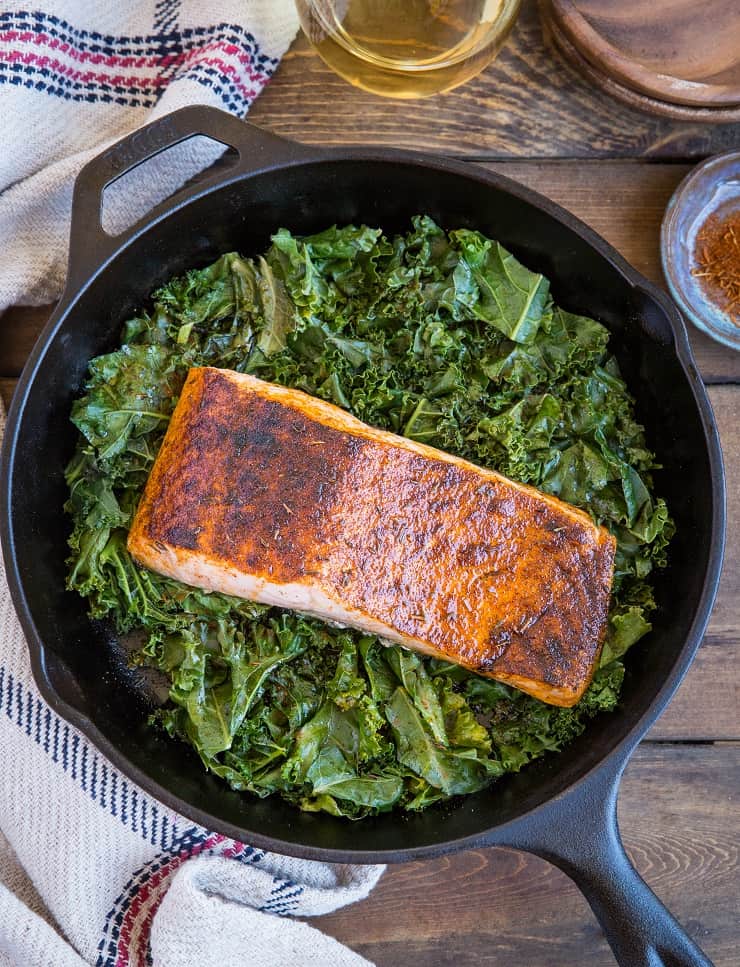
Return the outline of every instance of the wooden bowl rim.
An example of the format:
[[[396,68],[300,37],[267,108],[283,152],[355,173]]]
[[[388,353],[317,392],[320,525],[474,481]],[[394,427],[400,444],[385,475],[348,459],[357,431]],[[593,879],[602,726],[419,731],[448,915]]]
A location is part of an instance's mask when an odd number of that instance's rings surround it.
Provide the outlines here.
[[[592,64],[571,42],[569,38],[560,27],[558,21],[551,17],[552,9],[552,0],[539,0],[545,28],[549,31],[552,40],[556,48],[567,61],[589,82],[595,85],[617,100],[641,112],[656,116],[679,120],[712,124],[721,123],[735,123],[740,121],[740,104],[728,107],[695,107],[673,103],[648,96],[621,84]]]
[[[573,46],[594,68],[619,85],[632,89],[636,95],[643,94],[656,101],[691,107],[717,110],[726,107],[740,107],[740,84],[713,84],[694,81],[653,70],[628,55],[610,42],[594,28],[573,0],[549,0],[550,15]]]

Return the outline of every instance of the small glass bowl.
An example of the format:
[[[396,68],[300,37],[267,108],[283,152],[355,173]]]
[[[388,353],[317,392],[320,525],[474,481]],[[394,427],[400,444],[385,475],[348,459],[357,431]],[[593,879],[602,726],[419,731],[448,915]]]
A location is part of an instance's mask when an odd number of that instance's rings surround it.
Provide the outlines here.
[[[718,305],[709,299],[697,277],[691,273],[696,266],[694,251],[697,234],[707,219],[713,214],[725,217],[734,211],[740,211],[740,151],[735,150],[713,157],[690,172],[679,185],[668,204],[662,223],[661,238],[661,254],[663,271],[671,294],[686,317],[699,329],[717,341],[734,349],[740,349],[740,329]]]

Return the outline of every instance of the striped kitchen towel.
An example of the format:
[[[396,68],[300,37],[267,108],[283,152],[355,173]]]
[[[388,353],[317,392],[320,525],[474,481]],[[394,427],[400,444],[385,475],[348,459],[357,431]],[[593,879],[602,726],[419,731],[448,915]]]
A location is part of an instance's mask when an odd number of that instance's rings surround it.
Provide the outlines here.
[[[46,705],[32,681],[26,646],[0,565],[0,967],[144,967],[229,967],[243,964],[279,967],[356,967],[369,962],[304,923],[284,918],[318,916],[368,895],[383,867],[329,866],[269,854],[202,829],[147,796]],[[118,138],[160,115],[192,103],[211,104],[242,116],[266,83],[298,29],[293,0],[135,0],[48,0],[41,9],[0,2],[0,114],[3,142],[0,152],[0,229],[4,242],[0,271],[0,310],[14,303],[43,304],[58,295],[64,280],[73,179],[83,164]],[[119,231],[219,156],[224,147],[193,140],[156,158],[105,193],[106,228]]]
[[[147,122],[188,104],[209,104],[243,117],[274,71],[299,27],[293,0],[81,0],[44,0],[41,8],[0,0],[0,120],[3,126],[0,153],[0,236],[5,240],[0,268],[0,312],[11,304],[47,304],[60,293],[65,275],[72,187],[79,168],[111,143]],[[203,139],[194,139],[147,163],[145,173],[139,171],[105,193],[106,228],[114,233],[131,223],[222,154],[224,147]]]
[[[12,605],[3,566],[0,559],[0,967],[146,967],[362,967],[370,962],[312,927],[289,918],[318,916],[366,897],[383,872],[383,867],[320,864],[268,853],[201,828],[151,798],[113,767],[79,732],[57,716],[42,699],[32,679],[26,643]]]

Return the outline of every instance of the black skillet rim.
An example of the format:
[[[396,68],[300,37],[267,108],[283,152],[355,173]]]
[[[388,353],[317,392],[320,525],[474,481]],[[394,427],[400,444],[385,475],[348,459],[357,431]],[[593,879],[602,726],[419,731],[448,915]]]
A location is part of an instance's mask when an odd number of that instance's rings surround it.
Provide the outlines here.
[[[307,148],[294,160],[266,164],[245,173],[236,169],[171,203],[165,203],[136,225],[74,291],[65,290],[58,305],[33,348],[16,388],[6,423],[0,468],[0,538],[12,599],[28,643],[33,675],[41,694],[54,711],[81,731],[120,771],[160,802],[204,827],[258,847],[306,859],[343,863],[405,862],[486,844],[494,834],[499,838],[522,821],[543,811],[550,803],[587,784],[591,778],[610,769],[618,772],[636,745],[666,707],[686,673],[701,642],[715,601],[722,565],[726,524],[725,483],[721,446],[709,399],[695,364],[682,317],[670,298],[634,269],[610,244],[574,215],[542,195],[502,175],[466,163],[403,150],[358,148],[333,150]],[[645,293],[670,320],[676,354],[692,392],[703,429],[712,478],[712,528],[709,557],[702,592],[688,635],[668,676],[634,724],[601,759],[555,796],[505,822],[473,835],[401,850],[349,850],[314,847],[277,839],[233,825],[192,806],[132,765],[84,714],[58,696],[46,674],[45,651],[26,600],[14,550],[11,487],[18,435],[26,402],[41,361],[53,345],[56,333],[84,290],[98,277],[121,251],[135,244],[148,229],[192,202],[232,184],[254,176],[318,162],[399,163],[454,173],[487,188],[494,187],[529,203],[565,225],[611,264],[632,287]]]

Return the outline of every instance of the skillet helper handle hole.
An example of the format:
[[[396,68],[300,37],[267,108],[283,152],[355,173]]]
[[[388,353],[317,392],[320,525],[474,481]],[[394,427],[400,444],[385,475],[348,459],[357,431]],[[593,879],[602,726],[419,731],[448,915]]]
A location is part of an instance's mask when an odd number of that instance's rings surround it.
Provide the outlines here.
[[[192,105],[168,114],[131,133],[88,162],[79,173],[74,185],[67,291],[73,291],[126,242],[152,221],[167,214],[204,190],[239,175],[302,159],[310,152],[303,146],[276,136],[223,111],[203,105]],[[153,163],[150,171],[131,173],[166,152],[166,156]]]
[[[617,794],[624,763],[619,763],[615,769],[598,771],[563,796],[517,823],[515,835],[506,837],[506,843],[540,856],[562,869],[577,885],[588,901],[602,928],[620,967],[713,967],[712,963],[650,889],[630,861],[623,846],[617,822]]]

